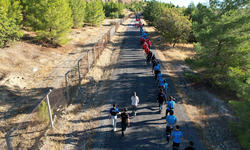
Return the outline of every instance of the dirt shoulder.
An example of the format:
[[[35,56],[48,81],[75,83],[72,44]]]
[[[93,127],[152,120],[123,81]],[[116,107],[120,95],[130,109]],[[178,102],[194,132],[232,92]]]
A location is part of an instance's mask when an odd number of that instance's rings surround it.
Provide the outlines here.
[[[132,21],[129,18],[124,24],[120,26],[117,32],[114,36],[111,41],[101,55],[96,65],[87,75],[84,80],[82,86],[78,90],[77,95],[79,95],[77,100],[65,110],[62,111],[62,114],[57,116],[55,129],[51,130],[48,130],[45,137],[42,140],[41,146],[42,145],[44,146],[40,149],[63,149],[67,150],[80,149],[89,149],[96,129],[98,125],[98,120],[106,95],[112,74],[120,51],[120,47],[122,43],[124,37],[122,36],[128,27],[127,24]]]
[[[200,134],[200,135],[208,150],[243,150],[238,141],[236,137],[231,131],[228,126],[228,120],[237,120],[237,117],[235,113],[230,107],[228,103],[228,98],[231,96],[225,96],[228,94],[222,91],[219,92],[204,84],[199,84],[183,76],[183,72],[190,69],[185,62],[185,57],[193,57],[195,53],[193,46],[193,44],[176,44],[175,49],[171,45],[163,41],[158,41],[158,34],[153,27],[145,27],[146,30],[153,45],[157,51],[160,58],[159,58],[163,63],[164,67],[166,68],[171,79],[175,85],[176,90],[181,98],[188,113],[191,120],[192,120]],[[235,96],[230,98],[232,99],[236,97]]]

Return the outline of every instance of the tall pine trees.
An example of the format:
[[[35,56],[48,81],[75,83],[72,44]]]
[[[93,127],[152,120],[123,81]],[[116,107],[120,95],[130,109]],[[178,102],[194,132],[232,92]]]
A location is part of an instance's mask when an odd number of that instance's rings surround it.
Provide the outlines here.
[[[31,26],[36,32],[38,36],[37,37],[38,39],[42,39],[46,41],[48,41],[52,43],[62,45],[60,44],[65,44],[71,40],[66,38],[73,25],[73,20],[71,16],[72,14],[71,8],[69,6],[68,0],[41,0],[43,1],[37,0],[29,0],[29,4],[27,8],[27,20]]]
[[[156,0],[152,0],[152,1],[147,2],[147,4],[145,8],[144,9],[144,13],[143,11],[144,18],[149,25],[155,25],[156,22],[159,17],[160,17],[161,13],[161,8],[159,4]]]
[[[177,42],[185,42],[185,41],[188,37],[189,34],[191,30],[191,23],[188,16],[184,16],[181,11],[180,9],[173,7],[174,8],[169,8],[163,9],[162,15],[161,16],[156,23],[155,28],[161,33],[162,37],[168,41],[168,42],[173,43],[173,48]]]
[[[85,16],[85,9],[86,5],[84,0],[69,0],[69,4],[71,8],[72,12],[72,15],[74,26],[72,27],[77,28],[81,27],[85,24],[83,23]]]
[[[4,47],[7,43],[11,43],[16,40],[23,36],[24,32],[20,30],[20,25],[19,25],[22,19],[22,16],[20,16],[21,8],[18,1],[13,1],[11,4],[10,0],[1,0],[0,3],[0,47]]]
[[[85,19],[87,23],[91,23],[93,25],[97,25],[95,26],[99,25],[99,16],[100,14],[101,24],[105,18],[105,15],[102,4],[100,0],[93,0],[86,3],[86,14]]]

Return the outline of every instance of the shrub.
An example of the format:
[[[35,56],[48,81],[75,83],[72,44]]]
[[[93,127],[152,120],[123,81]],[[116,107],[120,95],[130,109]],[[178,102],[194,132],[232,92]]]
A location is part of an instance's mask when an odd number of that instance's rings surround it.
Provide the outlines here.
[[[40,121],[43,122],[49,121],[49,118],[48,109],[47,105],[45,101],[42,101],[42,103],[39,107],[37,112],[37,116]],[[53,112],[51,109],[51,114],[53,114]]]

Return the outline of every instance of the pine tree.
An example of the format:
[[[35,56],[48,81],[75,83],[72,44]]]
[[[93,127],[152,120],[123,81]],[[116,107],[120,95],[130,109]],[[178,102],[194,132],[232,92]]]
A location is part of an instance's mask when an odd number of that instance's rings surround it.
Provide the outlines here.
[[[84,0],[69,0],[69,4],[71,8],[72,12],[72,16],[74,24],[74,26],[72,27],[77,28],[81,27],[85,24],[83,23],[85,16],[85,9],[86,5]]]
[[[168,42],[173,43],[173,48],[177,42],[185,42],[188,37],[188,36],[191,31],[191,22],[189,21],[189,17],[183,15],[181,11],[177,8],[171,8],[167,9],[163,9],[162,15],[161,16],[158,20],[155,27],[161,34],[163,38],[167,40]]]
[[[73,25],[72,13],[71,9],[67,0],[49,0],[45,1],[35,0],[31,0],[29,1],[29,5],[27,8],[27,20],[36,32],[38,36],[37,37],[38,39],[42,39],[46,41],[50,41],[52,43],[56,44],[60,44],[60,45],[68,43],[71,40],[66,38],[69,32],[70,32]]]
[[[160,17],[161,13],[161,9],[159,3],[155,0],[153,0],[149,2],[148,1],[146,7],[144,9],[144,13],[143,11],[144,18],[149,25],[155,25],[156,22],[159,17]]]
[[[86,9],[86,22],[91,23],[93,25],[97,25],[95,26],[99,25],[99,16],[100,14],[101,24],[105,18],[105,14],[103,8],[103,7],[100,0],[93,0],[89,2],[87,2]]]
[[[19,7],[19,3],[17,2],[10,3],[10,1],[8,0],[1,0],[0,3],[0,43],[0,47],[4,47],[7,43],[11,43],[17,40],[21,37],[22,37],[24,33],[20,30],[20,26],[19,24],[21,21],[22,17],[18,16],[21,14],[17,14],[21,11],[21,7]],[[15,12],[14,9],[14,8],[16,8]]]

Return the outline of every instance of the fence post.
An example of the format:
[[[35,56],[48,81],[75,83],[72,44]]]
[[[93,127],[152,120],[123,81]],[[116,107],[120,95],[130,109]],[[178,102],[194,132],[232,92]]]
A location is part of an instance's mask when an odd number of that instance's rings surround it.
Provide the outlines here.
[[[68,78],[67,76],[69,72],[69,70],[65,75],[66,88],[67,98],[68,104],[70,102],[69,93],[68,81],[67,77]]]
[[[13,131],[13,127],[5,136],[6,141],[8,149],[9,150],[13,150],[12,143],[11,142],[10,135]]]
[[[51,126],[53,129],[53,121],[51,111],[50,103],[49,99],[49,95],[52,90],[50,89],[49,93],[47,95],[47,105],[49,116]]]
[[[81,74],[80,65],[80,61],[82,61],[82,57],[78,62],[78,67],[79,79],[79,87],[81,84]]]
[[[98,42],[98,47],[99,45],[98,49],[99,57],[100,59],[100,46]]]
[[[90,71],[90,67],[89,58],[89,50],[87,53],[87,57],[88,61],[87,59],[88,65],[88,73]]]
[[[94,48],[94,63],[96,63],[95,54],[95,45]],[[98,43],[98,45],[99,45],[99,44]]]

